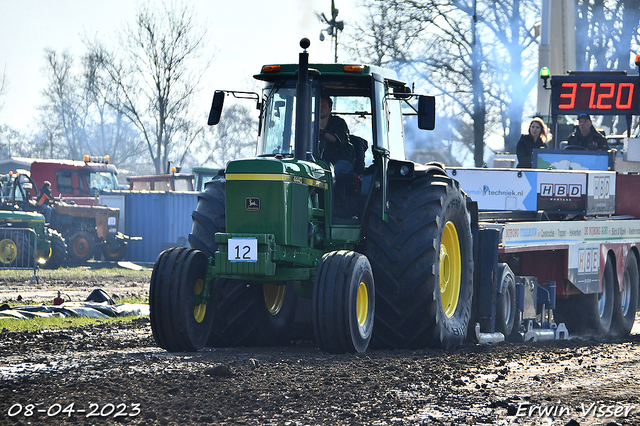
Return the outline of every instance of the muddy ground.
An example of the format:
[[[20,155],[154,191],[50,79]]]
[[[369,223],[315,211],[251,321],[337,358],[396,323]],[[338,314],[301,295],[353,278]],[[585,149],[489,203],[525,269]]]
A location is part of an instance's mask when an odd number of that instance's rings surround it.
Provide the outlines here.
[[[467,344],[457,351],[422,350],[414,351],[372,351],[359,355],[330,355],[319,351],[312,342],[297,342],[287,347],[261,348],[208,349],[196,353],[172,354],[159,349],[154,342],[147,317],[127,323],[105,324],[59,331],[27,332],[0,331],[0,424],[103,424],[176,425],[199,424],[239,425],[417,425],[462,424],[583,425],[640,424],[640,335],[637,327],[629,338],[613,340],[572,339],[568,341],[519,344],[503,343],[490,346]],[[116,278],[112,280],[98,278],[76,282],[41,283],[43,288],[35,288],[27,283],[0,283],[0,303],[16,297],[16,293],[38,297],[52,286],[78,295],[77,300],[99,286],[111,294],[148,294],[148,282]]]

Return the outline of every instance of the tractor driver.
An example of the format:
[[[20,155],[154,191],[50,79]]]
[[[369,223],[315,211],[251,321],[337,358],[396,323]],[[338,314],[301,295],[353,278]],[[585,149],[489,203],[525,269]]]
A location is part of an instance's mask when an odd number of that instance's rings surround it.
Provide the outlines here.
[[[336,179],[338,180],[354,170],[355,157],[354,148],[349,139],[349,130],[345,121],[341,118],[331,114],[333,101],[328,97],[321,97],[321,103],[319,128],[321,159],[333,164]]]
[[[578,129],[575,131],[568,137],[567,142],[568,146],[574,145],[581,146],[589,150],[600,150],[607,151],[609,147],[605,137],[595,129],[589,115],[585,113],[578,114]]]
[[[52,205],[55,199],[53,197],[50,190],[51,183],[48,181],[44,181],[41,189],[37,197],[37,202],[43,211],[46,223],[50,223],[53,210]]]

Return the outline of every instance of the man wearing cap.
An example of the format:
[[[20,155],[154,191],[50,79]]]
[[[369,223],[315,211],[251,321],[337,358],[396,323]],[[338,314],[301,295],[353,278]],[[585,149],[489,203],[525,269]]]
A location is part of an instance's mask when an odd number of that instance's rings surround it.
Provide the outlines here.
[[[578,114],[578,129],[569,136],[567,140],[567,145],[581,146],[589,150],[602,150],[607,151],[609,148],[605,137],[595,129],[589,115],[585,113]]]

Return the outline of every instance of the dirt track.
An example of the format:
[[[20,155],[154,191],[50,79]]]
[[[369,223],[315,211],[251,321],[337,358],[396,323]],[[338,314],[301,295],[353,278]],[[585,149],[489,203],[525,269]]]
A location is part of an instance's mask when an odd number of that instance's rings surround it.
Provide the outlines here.
[[[146,424],[311,425],[325,424],[358,425],[477,424],[577,425],[640,424],[640,336],[635,328],[631,338],[607,341],[577,339],[561,342],[520,344],[504,343],[493,346],[466,345],[458,351],[370,351],[362,355],[331,355],[320,352],[310,341],[280,348],[211,349],[189,354],[169,354],[155,346],[147,318],[120,325],[101,324],[80,329],[28,333],[0,332],[0,424]],[[118,280],[108,283],[98,279],[94,282],[56,282],[57,286],[87,294],[98,284],[109,292],[146,294],[148,283]],[[6,301],[5,284],[0,289],[0,302]],[[18,290],[32,291],[25,284]]]

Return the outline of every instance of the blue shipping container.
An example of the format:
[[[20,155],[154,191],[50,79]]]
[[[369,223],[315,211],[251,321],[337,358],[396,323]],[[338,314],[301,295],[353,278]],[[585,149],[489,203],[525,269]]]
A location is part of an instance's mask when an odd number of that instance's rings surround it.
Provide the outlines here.
[[[192,214],[197,205],[198,192],[142,191],[126,191],[108,191],[101,199],[101,203],[112,206],[119,206],[115,199],[124,197],[124,212],[121,211],[121,228],[126,235],[143,237],[141,241],[130,241],[127,259],[133,262],[154,262],[159,254],[167,248],[179,246],[188,246],[188,236],[191,231],[192,223]]]

